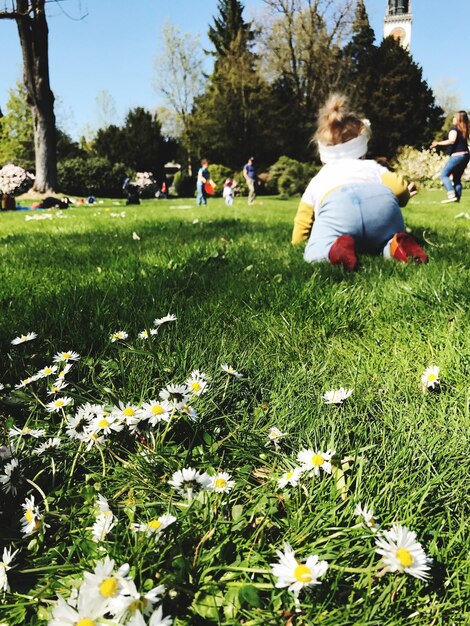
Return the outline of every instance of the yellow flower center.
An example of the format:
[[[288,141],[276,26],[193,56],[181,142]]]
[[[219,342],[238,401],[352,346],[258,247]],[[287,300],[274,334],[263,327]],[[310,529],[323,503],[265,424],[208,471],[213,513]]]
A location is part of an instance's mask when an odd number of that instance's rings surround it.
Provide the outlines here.
[[[123,411],[123,415],[128,416],[134,416],[135,414],[135,410],[131,407],[126,407]]]
[[[129,605],[128,610],[131,614],[133,614],[138,610],[142,612],[144,611],[148,604],[148,601],[144,598],[140,598],[142,599],[137,599],[135,600]]]
[[[399,548],[396,553],[396,557],[399,561],[402,566],[406,568],[411,566],[414,560],[413,556],[411,554],[407,549],[403,548]]]
[[[61,354],[61,357],[64,359],[69,359],[71,357],[71,353],[69,352],[65,352]]]
[[[64,377],[66,373],[65,370],[63,370],[59,373],[58,378],[62,378]]]
[[[112,597],[117,593],[118,583],[116,579],[111,577],[112,578],[105,578],[99,586],[99,588],[101,595],[108,598]]]
[[[163,414],[164,410],[162,406],[160,405],[155,405],[151,407],[151,412],[156,415],[160,415]]]
[[[323,457],[320,454],[316,453],[312,456],[311,460],[311,464],[314,466],[315,466],[319,467],[323,465],[325,461]]]
[[[291,479],[293,477],[294,473],[295,472],[290,471],[285,474],[285,478],[287,481]]]
[[[94,621],[89,618],[84,618],[75,623],[75,626],[96,626],[96,625],[95,621]]]
[[[162,522],[161,522],[158,520],[152,520],[148,523],[148,527],[153,530],[157,530],[162,526]]]
[[[48,374],[52,373],[53,369],[49,367],[45,367],[47,368],[44,368],[43,372],[44,374]]]
[[[25,335],[23,335],[19,338],[24,341],[27,340],[28,337]]]
[[[58,400],[55,402],[55,406],[60,408],[61,407],[64,405],[64,401],[62,400]]]
[[[98,422],[98,426],[103,429],[108,427],[111,424],[104,418]]]
[[[215,480],[215,487],[217,488],[221,488],[223,489],[227,487],[227,481],[223,478],[219,478]]]
[[[194,391],[199,391],[201,390],[201,386],[199,382],[195,381],[193,382],[192,382],[191,386]]]
[[[311,571],[307,566],[303,564],[298,564],[294,571],[294,578],[299,582],[304,583],[308,583],[312,581],[313,577]]]
[[[29,524],[30,523],[34,520],[34,515],[32,511],[31,510],[27,510],[25,513],[25,517]]]
[[[433,381],[437,379],[437,378],[436,374],[432,373],[431,372],[428,376],[428,381],[432,382]]]

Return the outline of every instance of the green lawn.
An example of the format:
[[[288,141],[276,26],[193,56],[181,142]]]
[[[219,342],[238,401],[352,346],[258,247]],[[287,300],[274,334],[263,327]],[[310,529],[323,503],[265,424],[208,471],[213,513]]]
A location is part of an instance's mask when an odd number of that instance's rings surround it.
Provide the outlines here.
[[[469,219],[453,216],[470,211],[470,191],[461,204],[440,205],[444,192],[422,191],[404,211],[406,221],[431,258],[425,267],[364,256],[359,273],[349,274],[327,264],[306,265],[300,248],[289,245],[297,201],[260,197],[252,208],[241,197],[231,209],[220,199],[210,199],[208,207],[196,207],[194,199],[145,202],[134,208],[111,202],[63,211],[28,212],[0,213],[0,383],[0,445],[7,442],[12,425],[46,429],[46,437],[60,437],[61,445],[33,455],[32,450],[45,439],[15,438],[14,445],[23,478],[16,495],[0,492],[0,545],[19,549],[8,575],[11,590],[0,604],[0,624],[46,624],[58,593],[67,597],[104,554],[131,566],[131,575],[140,591],[164,584],[163,613],[174,617],[175,626],[213,624],[235,625],[336,626],[458,625],[470,623],[468,511]],[[170,419],[135,435],[123,429],[89,449],[66,435],[65,420],[87,401],[111,409],[119,404],[139,406],[156,398],[167,384],[183,384],[194,369],[207,373],[208,391],[190,403],[199,412],[197,422],[175,411]],[[432,563],[428,582],[401,572],[384,572],[374,541],[378,535],[363,526],[353,510],[358,502],[373,506],[381,533],[397,523],[413,530]],[[330,565],[320,584],[301,590],[299,613],[289,621],[296,608],[292,592],[276,586],[270,568],[287,542],[301,561],[314,554]],[[16,383],[51,363],[56,351],[76,350],[81,356],[66,378],[70,385],[62,392],[75,402],[55,414],[45,410],[51,379],[40,379],[15,392]],[[167,484],[174,472],[188,466],[210,474],[227,470],[236,484],[228,494],[202,493],[189,502]],[[320,452],[335,449],[332,474],[302,475],[297,486],[278,488],[280,476],[297,465],[297,453],[304,448]],[[100,545],[90,539],[98,493],[106,496],[117,523]],[[38,532],[23,537],[21,530],[22,502],[32,494],[44,515]],[[132,531],[129,524],[148,522],[166,512],[177,519],[156,538]],[[429,365],[439,365],[441,382],[434,392],[420,389],[421,374]],[[324,404],[323,393],[341,387],[355,390],[342,406]],[[163,324],[150,340],[138,339],[137,334],[170,312],[178,321]],[[38,338],[13,347],[11,339],[34,330]],[[267,437],[271,425],[286,433],[275,446]],[[238,379],[223,373],[221,364],[228,364],[245,375]],[[112,343],[109,336],[122,329],[129,339]],[[53,219],[26,220],[48,212]]]

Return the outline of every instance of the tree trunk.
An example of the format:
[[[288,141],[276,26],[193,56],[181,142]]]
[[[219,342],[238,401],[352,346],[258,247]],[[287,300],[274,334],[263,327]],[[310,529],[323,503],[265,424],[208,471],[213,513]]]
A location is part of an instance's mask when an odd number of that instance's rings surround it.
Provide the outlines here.
[[[34,129],[36,178],[33,189],[41,193],[49,193],[54,191],[57,185],[56,127],[54,109],[54,96],[50,88],[48,54],[48,29],[45,11],[45,0],[17,0],[17,10],[16,19],[19,35],[23,59],[24,82],[27,90],[27,100],[32,110]]]

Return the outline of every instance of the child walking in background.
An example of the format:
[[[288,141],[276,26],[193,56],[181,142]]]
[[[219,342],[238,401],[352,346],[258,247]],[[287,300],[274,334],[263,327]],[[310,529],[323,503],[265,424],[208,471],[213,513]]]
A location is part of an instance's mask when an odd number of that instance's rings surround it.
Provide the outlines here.
[[[225,204],[228,206],[232,206],[233,205],[234,197],[234,183],[231,179],[227,179],[224,184],[223,191],[223,196],[225,200]]]
[[[405,206],[412,194],[416,193],[412,185],[408,185],[403,178],[391,172],[373,160],[365,160],[370,132],[370,126],[368,121],[349,111],[347,100],[342,94],[333,94],[319,112],[318,127],[314,138],[318,144],[320,157],[324,165],[318,174],[312,179],[303,195],[296,215],[292,239],[293,245],[308,239],[303,258],[310,263],[327,260],[350,271],[356,270],[358,266],[357,252],[369,252],[406,262],[412,260],[425,264],[429,259],[423,250],[405,230],[404,222],[400,207]]]

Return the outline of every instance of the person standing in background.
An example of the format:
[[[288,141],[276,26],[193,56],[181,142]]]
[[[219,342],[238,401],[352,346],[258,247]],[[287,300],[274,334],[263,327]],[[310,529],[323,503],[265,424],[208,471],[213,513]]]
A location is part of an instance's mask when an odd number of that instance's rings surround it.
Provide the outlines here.
[[[440,178],[447,192],[447,199],[443,200],[442,203],[448,203],[459,202],[462,194],[462,189],[461,178],[469,162],[470,158],[468,143],[469,133],[469,129],[468,116],[466,111],[460,111],[453,116],[453,124],[449,132],[448,139],[441,141],[432,141],[431,148],[439,146],[449,146],[448,153],[450,157],[442,170]],[[452,181],[450,177],[452,174]]]
[[[215,189],[215,183],[211,180],[210,175],[208,168],[209,163],[207,159],[203,158],[201,161],[201,166],[198,171],[197,178],[197,194],[196,201],[197,205],[207,205],[207,193],[205,185],[208,183]]]
[[[254,157],[250,157],[246,163],[243,168],[243,175],[246,181],[248,188],[249,192],[248,199],[248,204],[250,205],[254,204],[254,201],[256,197],[256,180],[257,182],[256,169],[254,163]]]

